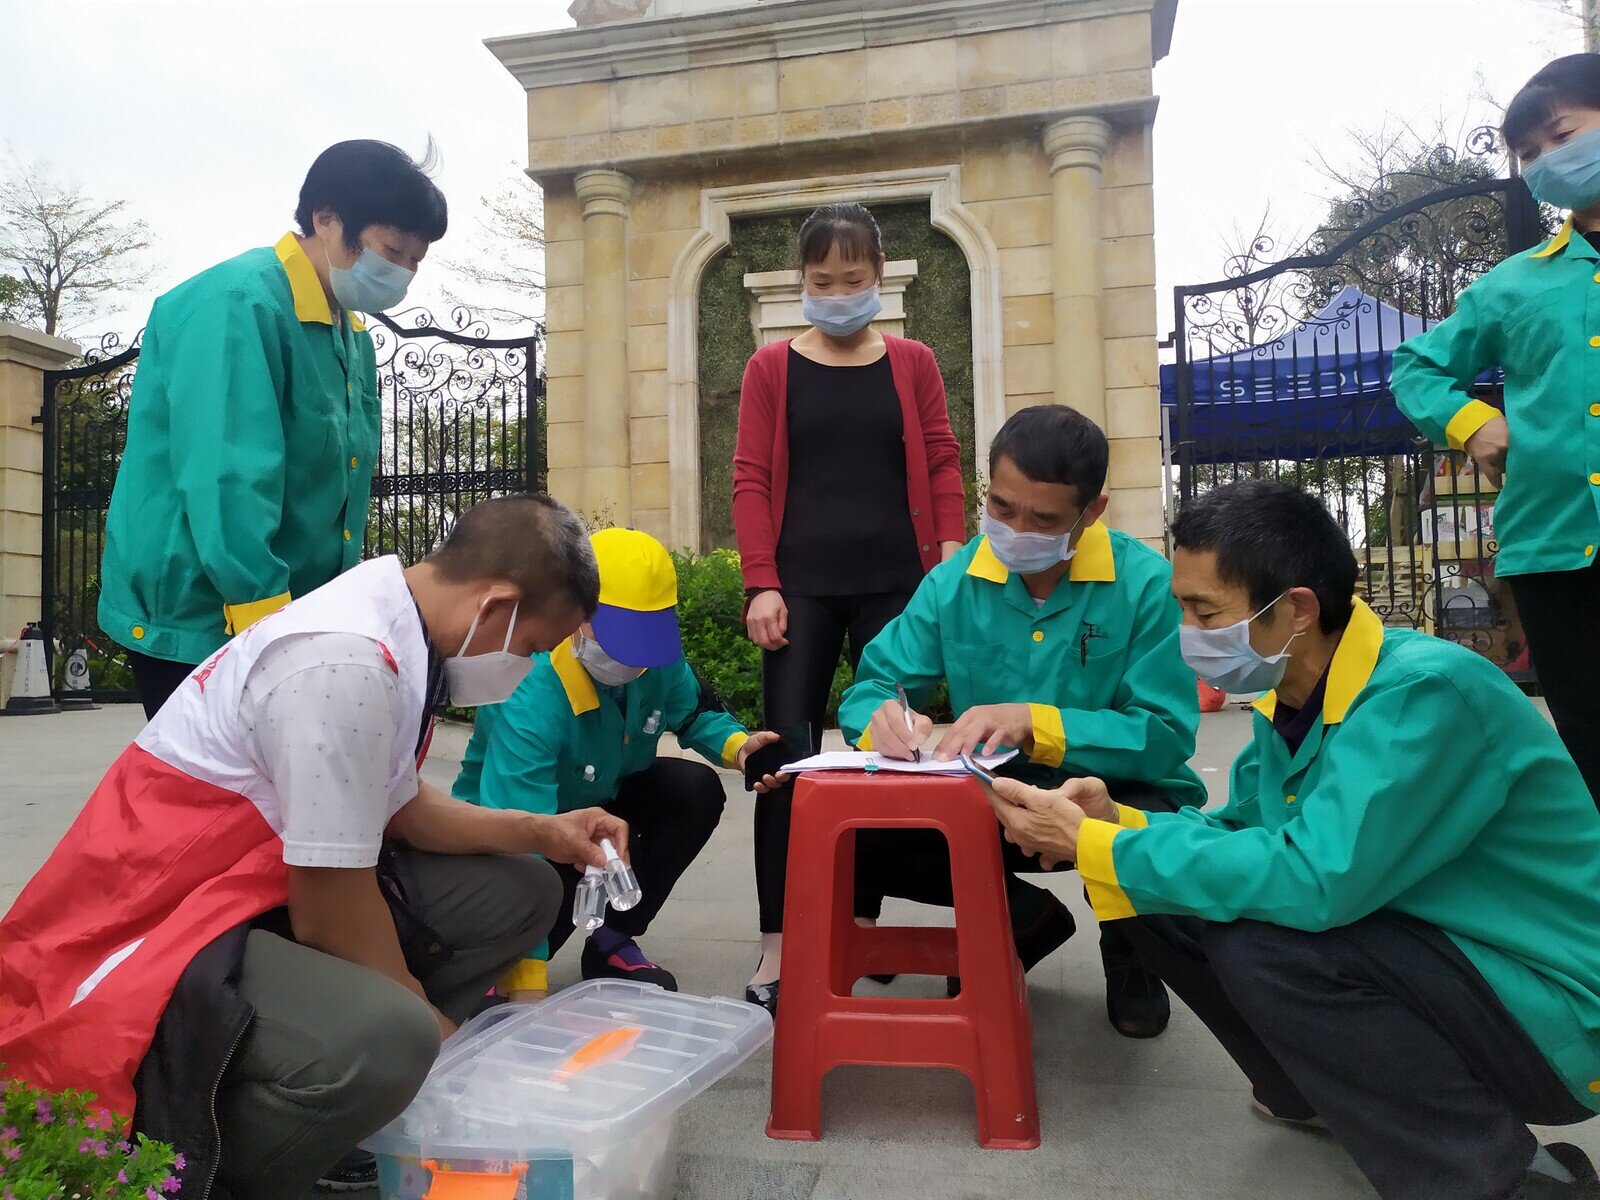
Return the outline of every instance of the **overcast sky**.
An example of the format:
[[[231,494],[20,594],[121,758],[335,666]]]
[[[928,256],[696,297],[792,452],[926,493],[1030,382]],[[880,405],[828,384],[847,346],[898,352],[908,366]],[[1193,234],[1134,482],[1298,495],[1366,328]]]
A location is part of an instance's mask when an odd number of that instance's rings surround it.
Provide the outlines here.
[[[139,327],[154,293],[246,247],[271,243],[289,226],[298,185],[313,156],[333,140],[377,136],[418,152],[431,134],[443,154],[438,179],[452,203],[452,229],[438,256],[463,255],[475,233],[475,200],[514,179],[526,151],[524,92],[481,44],[486,37],[568,26],[566,0],[424,3],[257,0],[0,0],[0,147],[26,162],[47,162],[98,198],[123,198],[154,232],[160,266],[152,289],[92,325],[129,332]],[[1182,0],[1171,53],[1155,74],[1161,104],[1156,129],[1157,244],[1163,329],[1171,306],[1164,289],[1221,275],[1223,239],[1236,222],[1251,226],[1269,201],[1286,232],[1309,232],[1330,187],[1308,162],[1316,153],[1346,158],[1347,130],[1372,128],[1388,117],[1425,124],[1485,110],[1480,96],[1506,100],[1544,60],[1582,48],[1580,30],[1549,0]],[[413,295],[436,302],[441,270],[425,266]]]

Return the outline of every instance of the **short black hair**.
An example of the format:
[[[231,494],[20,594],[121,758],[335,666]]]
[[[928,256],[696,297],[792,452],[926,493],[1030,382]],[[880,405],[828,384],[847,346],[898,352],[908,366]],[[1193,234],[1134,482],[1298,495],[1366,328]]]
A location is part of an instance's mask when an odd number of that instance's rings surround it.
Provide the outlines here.
[[[1515,95],[1506,109],[1502,125],[1502,132],[1506,142],[1513,150],[1553,116],[1558,108],[1570,106],[1600,111],[1600,53],[1578,53],[1555,59],[1539,70]]]
[[[308,172],[300,192],[294,218],[303,236],[312,237],[314,215],[321,211],[331,211],[341,220],[346,247],[359,253],[361,232],[373,225],[388,225],[432,243],[444,237],[448,222],[447,200],[428,174],[435,156],[431,141],[423,162],[416,161],[395,145],[375,140],[362,139],[338,142],[319,154]]]
[[[836,246],[846,261],[867,263],[876,271],[880,271],[884,256],[882,232],[876,220],[864,206],[858,203],[836,203],[818,207],[803,222],[797,238],[797,267],[803,271],[807,266],[824,261]]]
[[[454,583],[496,578],[514,583],[522,593],[524,609],[545,613],[573,607],[580,609],[586,620],[593,616],[600,598],[599,573],[587,531],[574,513],[545,493],[524,493],[485,500],[460,515],[442,544],[427,557],[443,578]]]
[[[1309,494],[1277,481],[1250,480],[1219,487],[1185,503],[1171,530],[1175,547],[1186,550],[1215,552],[1217,573],[1226,582],[1245,585],[1253,608],[1260,610],[1292,587],[1308,587],[1316,594],[1320,607],[1320,625],[1325,634],[1341,630],[1349,623],[1358,575],[1357,561],[1347,536],[1322,503]]]
[[[1072,407],[1055,403],[1022,408],[1007,420],[990,444],[989,472],[992,477],[999,459],[1007,458],[1031,481],[1076,486],[1082,508],[1093,502],[1103,491],[1108,469],[1109,447],[1104,433],[1096,423]]]

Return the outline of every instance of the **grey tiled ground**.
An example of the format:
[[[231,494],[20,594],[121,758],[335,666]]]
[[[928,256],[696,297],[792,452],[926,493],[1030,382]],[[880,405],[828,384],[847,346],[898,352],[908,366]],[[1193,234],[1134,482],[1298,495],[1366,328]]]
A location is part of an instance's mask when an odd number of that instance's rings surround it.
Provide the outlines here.
[[[987,1152],[977,1147],[970,1085],[956,1074],[847,1067],[830,1074],[824,1089],[824,1140],[814,1144],[771,1141],[764,1136],[771,1054],[763,1052],[685,1111],[680,1128],[683,1152],[679,1195],[687,1200],[963,1200],[1094,1197],[1115,1200],[1356,1200],[1373,1196],[1338,1146],[1325,1136],[1275,1128],[1249,1114],[1244,1081],[1197,1020],[1180,1007],[1166,1035],[1150,1043],[1116,1037],[1105,1020],[1102,987],[1091,922],[1072,876],[1051,880],[1051,886],[1078,912],[1083,933],[1030,974],[1043,1144],[1033,1152]],[[124,707],[56,716],[0,720],[0,910],[8,905],[71,821],[102,772],[140,727],[138,711]],[[734,785],[723,824],[657,923],[647,944],[690,992],[738,996],[756,958],[755,908],[751,875],[751,798]],[[1196,764],[1219,799],[1228,762],[1246,735],[1247,717],[1235,711],[1205,717]],[[437,737],[426,775],[448,786],[464,739],[453,729]],[[1600,1122],[1562,1133],[1600,1159]],[[558,986],[575,981],[577,955],[569,950],[552,967]],[[941,914],[905,905],[887,912],[889,920],[939,921]],[[895,987],[927,989],[933,981],[911,981]]]

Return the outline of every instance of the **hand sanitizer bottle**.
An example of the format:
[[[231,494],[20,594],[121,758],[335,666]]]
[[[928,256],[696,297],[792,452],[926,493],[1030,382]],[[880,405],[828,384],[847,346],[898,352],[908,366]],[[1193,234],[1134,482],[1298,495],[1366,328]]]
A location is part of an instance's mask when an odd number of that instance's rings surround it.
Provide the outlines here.
[[[611,906],[620,912],[630,910],[638,904],[643,895],[636,877],[629,866],[623,862],[609,839],[602,839],[601,848],[607,859],[605,870],[605,889]]]

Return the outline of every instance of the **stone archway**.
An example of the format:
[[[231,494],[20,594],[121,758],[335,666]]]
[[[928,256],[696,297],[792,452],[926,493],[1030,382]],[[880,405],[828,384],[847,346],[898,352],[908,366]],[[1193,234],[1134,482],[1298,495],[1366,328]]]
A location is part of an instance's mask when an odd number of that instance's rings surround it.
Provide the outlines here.
[[[947,166],[704,189],[701,193],[700,224],[677,258],[669,279],[667,319],[668,427],[671,492],[671,542],[680,546],[699,546],[701,528],[698,293],[705,268],[731,244],[731,217],[799,211],[829,203],[855,201],[866,204],[928,200],[932,226],[951,238],[965,255],[971,274],[971,316],[974,358],[974,421],[977,446],[986,446],[1005,419],[999,253],[987,229],[960,202],[960,167]],[[984,456],[976,455],[981,475]]]

